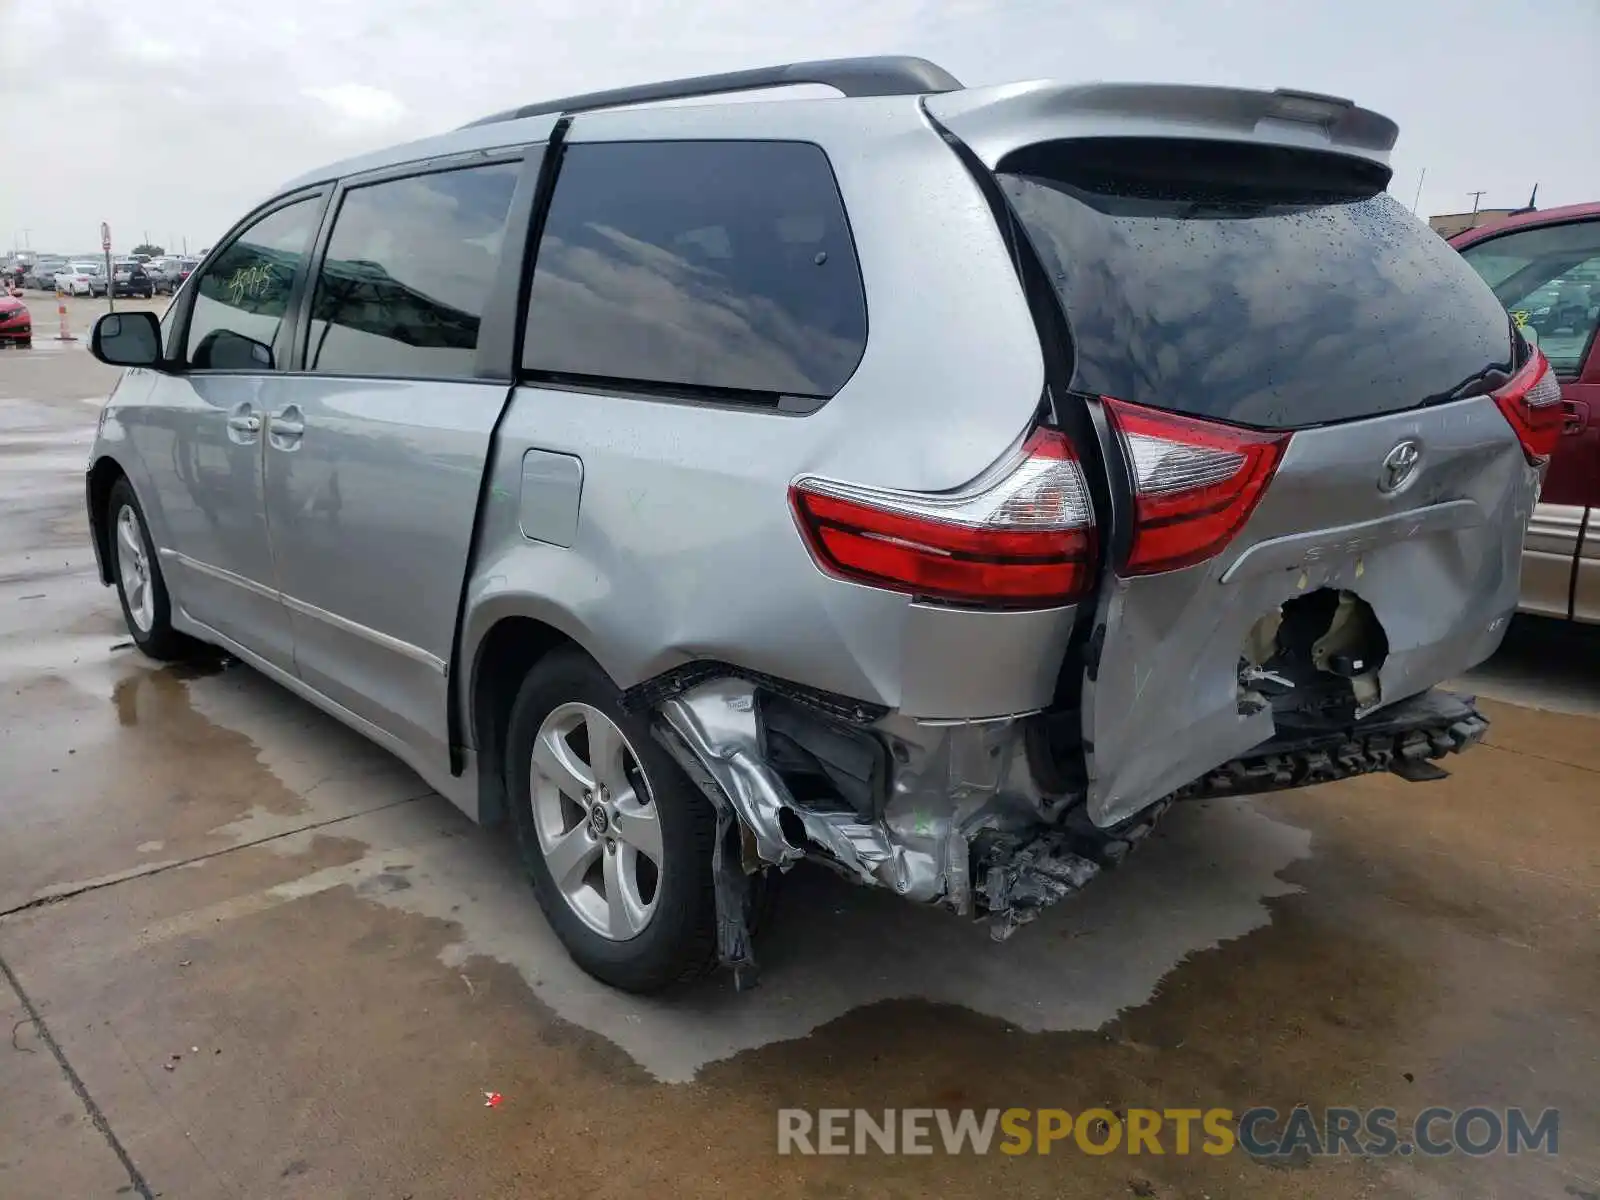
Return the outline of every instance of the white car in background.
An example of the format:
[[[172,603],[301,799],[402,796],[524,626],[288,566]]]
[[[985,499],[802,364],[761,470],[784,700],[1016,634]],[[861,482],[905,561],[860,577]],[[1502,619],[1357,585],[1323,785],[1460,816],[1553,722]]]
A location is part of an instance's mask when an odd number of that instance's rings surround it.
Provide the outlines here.
[[[74,262],[55,274],[55,284],[58,291],[71,295],[93,296],[102,291],[99,267],[95,264],[80,262]]]

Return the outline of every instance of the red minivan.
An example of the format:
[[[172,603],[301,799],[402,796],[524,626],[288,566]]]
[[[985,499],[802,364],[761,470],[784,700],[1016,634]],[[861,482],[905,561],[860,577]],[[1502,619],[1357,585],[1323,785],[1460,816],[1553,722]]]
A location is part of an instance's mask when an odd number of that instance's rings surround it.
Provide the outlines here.
[[[1521,326],[1527,339],[1538,344],[1558,374],[1568,426],[1555,454],[1525,542],[1521,604],[1524,612],[1600,623],[1600,338],[1600,203],[1587,203],[1519,215],[1456,235],[1449,240],[1495,292]]]

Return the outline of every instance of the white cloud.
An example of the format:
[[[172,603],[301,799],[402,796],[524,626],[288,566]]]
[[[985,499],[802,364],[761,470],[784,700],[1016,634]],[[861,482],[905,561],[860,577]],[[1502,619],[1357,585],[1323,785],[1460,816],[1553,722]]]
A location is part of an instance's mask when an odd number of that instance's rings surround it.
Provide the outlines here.
[[[343,83],[331,86],[303,88],[302,93],[326,105],[345,121],[360,125],[385,125],[399,120],[407,113],[406,105],[392,92],[358,83]]]

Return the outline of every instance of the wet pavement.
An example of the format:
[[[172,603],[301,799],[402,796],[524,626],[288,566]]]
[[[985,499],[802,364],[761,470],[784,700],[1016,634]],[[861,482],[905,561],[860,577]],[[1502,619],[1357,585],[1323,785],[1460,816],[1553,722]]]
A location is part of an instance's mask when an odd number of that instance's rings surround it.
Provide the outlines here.
[[[111,372],[74,346],[0,354],[0,1019],[0,1197],[455,1197],[680,1195],[1174,1197],[1596,1197],[1600,1179],[1600,637],[1519,623],[1503,655],[1468,681],[1494,721],[1488,744],[1453,762],[1450,780],[1417,786],[1386,775],[1265,799],[1181,807],[1126,867],[1001,947],[970,925],[810,871],[793,874],[762,942],[763,986],[742,996],[720,979],[650,1002],[607,991],[571,968],[538,913],[504,838],[476,828],[399,763],[244,667],[158,668],[129,647],[113,593],[97,586],[81,508],[83,458]],[[1045,1155],[778,1156],[778,1108],[1252,1108],[1396,1107],[1403,1119],[1427,1106],[1560,1109],[1559,1154],[1256,1160],[1242,1154],[1089,1155],[1064,1142]]]

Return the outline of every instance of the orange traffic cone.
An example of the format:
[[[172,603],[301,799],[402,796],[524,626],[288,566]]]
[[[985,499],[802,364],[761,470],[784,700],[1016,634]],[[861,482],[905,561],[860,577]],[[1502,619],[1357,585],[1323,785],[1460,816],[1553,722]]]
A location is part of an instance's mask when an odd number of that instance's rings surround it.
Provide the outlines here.
[[[77,340],[70,329],[64,295],[58,287],[57,292],[59,324],[59,332],[55,340],[64,341],[73,341]]]

